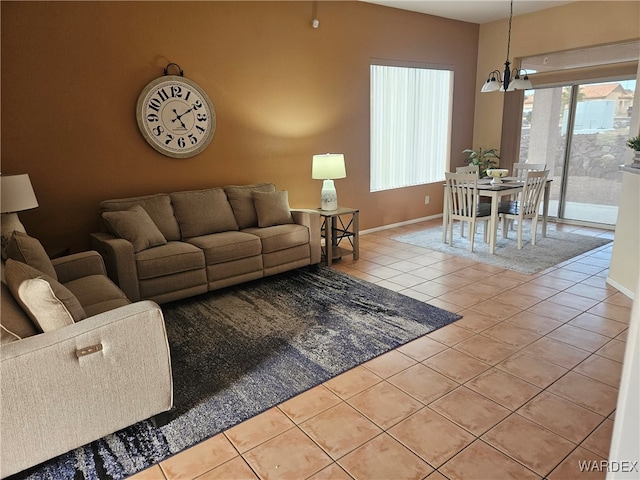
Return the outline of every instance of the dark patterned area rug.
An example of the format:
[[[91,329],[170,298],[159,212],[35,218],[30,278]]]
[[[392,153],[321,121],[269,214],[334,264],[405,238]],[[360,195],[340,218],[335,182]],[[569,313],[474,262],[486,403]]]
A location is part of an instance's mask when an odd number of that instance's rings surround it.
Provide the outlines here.
[[[183,450],[383,353],[457,320],[460,316],[330,269],[321,267],[315,269],[301,269],[169,304],[163,306],[171,353],[174,383],[174,407],[168,424],[156,429],[150,421],[144,421],[16,475],[15,479],[119,479],[124,478]]]

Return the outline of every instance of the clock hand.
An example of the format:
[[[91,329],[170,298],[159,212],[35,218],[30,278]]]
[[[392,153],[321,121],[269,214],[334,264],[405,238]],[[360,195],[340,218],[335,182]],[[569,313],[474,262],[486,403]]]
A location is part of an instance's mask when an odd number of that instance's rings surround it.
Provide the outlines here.
[[[192,108],[190,108],[186,110],[186,111],[179,115],[178,114],[176,110],[177,109],[173,109],[173,111],[176,115],[176,119],[173,121],[181,119],[181,117],[192,111]]]
[[[172,123],[176,121],[176,120],[179,121],[182,127],[182,128],[186,129],[186,125],[182,122],[181,117],[185,114],[179,115],[178,114],[175,108],[174,107],[173,111],[176,115],[176,119],[172,119]]]

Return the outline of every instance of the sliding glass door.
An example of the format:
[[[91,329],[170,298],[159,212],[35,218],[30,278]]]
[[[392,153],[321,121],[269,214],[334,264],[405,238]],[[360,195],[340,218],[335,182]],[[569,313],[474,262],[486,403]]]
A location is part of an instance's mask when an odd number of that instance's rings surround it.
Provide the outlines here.
[[[624,161],[623,157],[629,136],[629,126],[636,80],[614,80],[606,82],[572,85],[532,90],[525,93],[519,162],[546,163],[552,180],[550,215],[565,220],[610,225],[615,225],[622,176],[618,168]]]

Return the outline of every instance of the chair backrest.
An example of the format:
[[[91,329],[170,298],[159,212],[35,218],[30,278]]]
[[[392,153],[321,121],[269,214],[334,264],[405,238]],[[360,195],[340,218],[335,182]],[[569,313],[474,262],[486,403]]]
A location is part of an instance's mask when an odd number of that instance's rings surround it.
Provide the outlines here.
[[[528,170],[525,175],[525,184],[519,198],[519,209],[523,216],[535,215],[538,211],[541,195],[545,185],[549,171],[547,170],[540,171]]]
[[[476,216],[477,206],[477,190],[476,190],[478,178],[477,174],[473,173],[457,173],[445,172],[446,183],[445,188],[447,193],[449,213],[453,217],[459,218],[461,217],[472,218]]]
[[[542,171],[546,169],[546,164],[528,163],[513,163],[513,176],[520,179],[524,179],[526,172],[531,170],[536,171]]]
[[[479,175],[479,166],[477,165],[468,165],[470,166],[456,167],[456,173],[461,173],[465,174],[472,173]]]

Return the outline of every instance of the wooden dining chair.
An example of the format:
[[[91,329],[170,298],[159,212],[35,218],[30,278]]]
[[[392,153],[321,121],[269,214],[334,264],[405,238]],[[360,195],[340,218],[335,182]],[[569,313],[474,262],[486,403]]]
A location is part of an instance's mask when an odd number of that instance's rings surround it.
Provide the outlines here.
[[[531,234],[531,244],[535,245],[536,241],[537,225],[539,207],[549,170],[540,171],[528,170],[525,175],[525,183],[522,191],[518,193],[516,201],[506,201],[500,202],[498,209],[498,213],[502,220],[502,230],[504,239],[508,237],[507,220],[517,220],[517,248],[522,250],[522,237],[523,219],[532,219]]]
[[[536,171],[542,171],[546,169],[546,164],[532,163],[513,163],[513,176],[519,179],[524,180],[526,172],[531,170]]]
[[[480,221],[484,222],[484,242],[488,241],[488,225],[491,213],[491,208],[490,204],[478,203],[477,187],[478,177],[476,173],[457,173],[445,172],[446,183],[445,188],[447,195],[447,227],[449,230],[449,238],[448,243],[452,247],[453,233],[453,224],[456,219],[461,223],[461,236],[464,235],[463,227],[464,223],[469,223],[469,233],[470,251],[473,251],[475,232],[476,234],[476,223]]]
[[[470,165],[466,166],[456,167],[456,172],[454,173],[464,173],[462,174],[474,173],[479,177],[480,173],[478,165]],[[464,224],[461,224],[461,236],[465,237],[464,236]]]
[[[479,166],[477,165],[470,165],[468,166],[456,167],[456,173],[474,173],[479,176]]]
[[[546,169],[546,164],[536,163],[528,163],[524,162],[522,163],[514,163],[512,172],[514,177],[520,180],[524,181],[525,176],[527,171],[533,170],[534,171],[542,171]],[[511,220],[508,222],[510,230],[514,230],[514,222],[515,221]],[[516,200],[515,196],[512,200]]]

